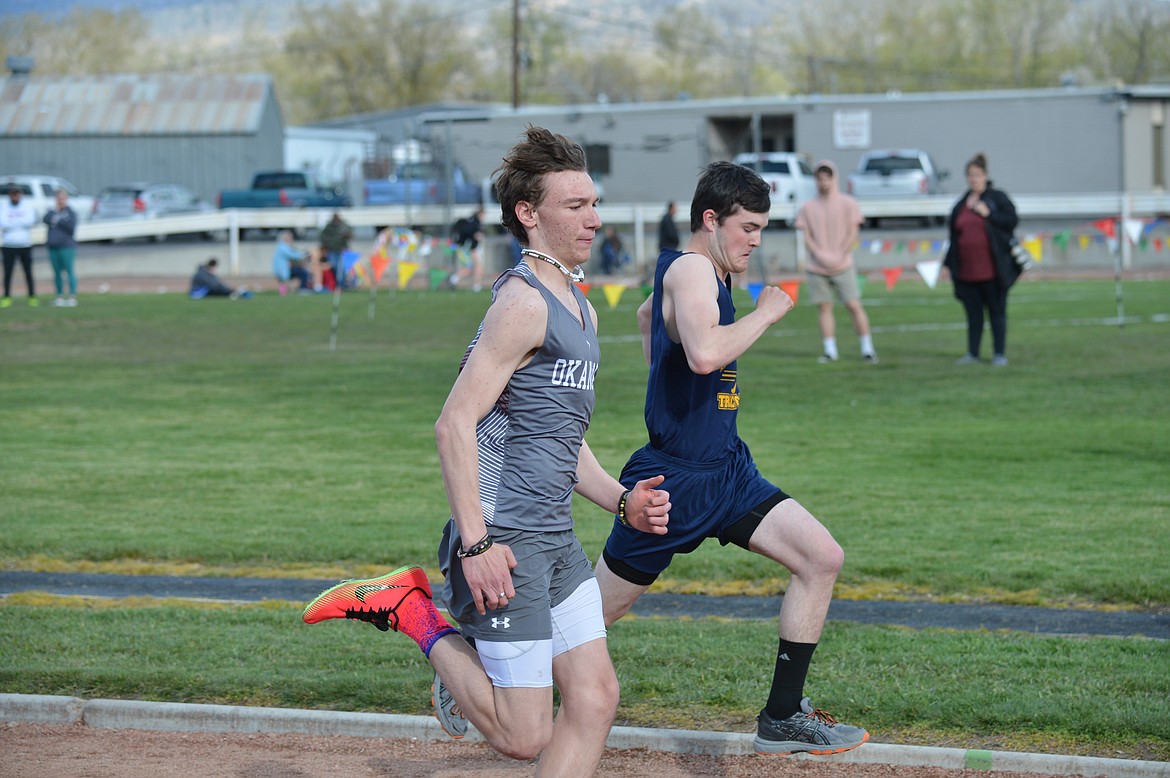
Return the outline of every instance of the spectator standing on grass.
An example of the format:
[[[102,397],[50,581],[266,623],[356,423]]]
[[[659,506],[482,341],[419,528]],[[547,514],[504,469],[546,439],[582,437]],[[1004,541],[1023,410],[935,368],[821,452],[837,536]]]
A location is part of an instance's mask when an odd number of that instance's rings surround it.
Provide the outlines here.
[[[505,158],[497,183],[504,225],[524,244],[523,262],[499,276],[493,286],[493,299],[435,426],[440,463],[452,513],[439,547],[439,563],[446,577],[443,600],[464,634],[453,629],[436,609],[422,568],[405,568],[380,578],[347,582],[325,592],[305,608],[305,622],[349,617],[405,633],[417,642],[436,670],[433,699],[439,721],[450,735],[463,736],[467,718],[496,750],[518,760],[538,758],[537,776],[590,776],[597,769],[618,703],[618,684],[608,651],[600,596],[590,563],[574,532],[571,511],[573,492],[618,513],[643,531],[666,532],[668,495],[655,488],[660,479],[650,478],[626,490],[603,469],[583,439],[592,414],[599,354],[595,311],[576,284],[601,224],[596,211],[597,194],[579,144],[533,126]],[[554,709],[554,683],[560,693],[560,709]]]
[[[602,273],[608,275],[619,271],[626,261],[626,257],[620,236],[615,227],[606,227],[605,236],[601,245]]]
[[[485,211],[481,205],[472,215],[457,220],[452,229],[452,242],[456,250],[456,269],[449,279],[452,286],[456,286],[465,275],[462,261],[465,256],[470,267],[466,268],[472,279],[472,290],[477,292],[481,291],[483,278],[483,246],[485,238],[483,223]]]
[[[36,296],[32,265],[33,259],[31,230],[36,223],[36,213],[31,203],[23,200],[23,192],[16,186],[11,186],[8,191],[8,199],[0,201],[0,235],[3,241],[2,253],[3,267],[3,296],[0,300],[0,309],[12,306],[11,293],[11,281],[16,262],[20,261],[25,279],[29,305],[34,308],[40,304]]]
[[[659,252],[665,249],[675,250],[679,246],[680,238],[675,220],[678,205],[673,201],[668,201],[666,210],[660,221],[658,231],[658,238]]]
[[[288,281],[295,278],[300,282],[298,291],[306,293],[312,292],[312,275],[305,265],[309,259],[308,252],[302,251],[295,246],[292,230],[286,230],[279,231],[278,239],[273,258],[273,272],[279,284],[279,291],[282,296],[288,293]]]
[[[342,288],[346,287],[346,280],[344,262],[344,254],[349,248],[353,233],[352,227],[344,221],[340,213],[335,211],[330,220],[323,229],[320,236],[321,249],[324,251],[326,259],[333,271],[335,282]]]
[[[819,362],[837,362],[838,356],[834,310],[834,297],[838,298],[851,315],[855,331],[859,336],[862,359],[869,363],[876,363],[878,358],[874,349],[868,318],[860,299],[860,290],[852,253],[863,220],[856,200],[850,195],[840,192],[836,167],[830,160],[816,162],[815,173],[817,196],[802,204],[795,221],[796,228],[802,230],[807,254],[807,297],[817,308],[823,352]]]
[[[619,479],[629,487],[654,474],[662,474],[672,503],[668,534],[648,534],[617,515],[596,570],[608,626],[621,619],[678,554],[691,553],[710,537],[755,552],[787,568],[791,576],[779,615],[779,644],[770,693],[759,718],[754,748],[757,753],[835,753],[855,748],[869,739],[866,730],[840,723],[811,705],[803,693],[806,675],[822,631],[844,553],[827,529],[800,504],[760,474],[735,424],[742,395],[736,360],[795,306],[790,296],[774,285],[762,288],[753,311],[736,320],[731,291],[733,275],[745,272],[769,219],[770,188],[753,170],[727,162],[716,162],[701,175],[691,205],[691,236],[683,251],[665,250],[659,255],[652,292],[636,313],[650,372],[644,413],[650,442],[630,457]]]
[[[54,278],[56,297],[53,304],[57,307],[74,307],[78,304],[76,298],[77,286],[75,267],[76,240],[74,235],[78,219],[76,212],[68,205],[68,193],[62,188],[58,188],[55,193],[55,207],[47,212],[42,220],[47,226],[47,245]],[[68,289],[68,298],[64,295]]]
[[[979,152],[966,165],[968,190],[955,205],[949,217],[949,244],[944,263],[952,277],[955,297],[963,304],[967,321],[967,353],[958,360],[958,364],[979,364],[985,309],[991,326],[993,345],[992,365],[1006,367],[1007,301],[1008,291],[1022,272],[1012,256],[1011,242],[1018,218],[1014,204],[1007,194],[994,188],[988,177],[987,157]]]

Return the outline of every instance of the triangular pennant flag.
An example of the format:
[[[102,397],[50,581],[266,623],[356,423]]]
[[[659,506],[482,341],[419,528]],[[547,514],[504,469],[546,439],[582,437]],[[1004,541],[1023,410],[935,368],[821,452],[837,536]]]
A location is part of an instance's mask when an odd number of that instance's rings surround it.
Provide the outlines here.
[[[1129,238],[1131,244],[1137,244],[1141,238],[1143,227],[1143,222],[1138,219],[1126,219],[1124,225],[1126,234]]]
[[[1090,236],[1086,235],[1079,235],[1078,238],[1078,246],[1082,251],[1087,249],[1091,242]]]
[[[398,270],[398,288],[403,289],[407,286],[413,276],[419,267],[418,263],[404,260],[399,263]]]
[[[779,286],[793,301],[794,306],[798,300],[801,281],[799,280],[788,280],[779,283]]]
[[[1071,235],[1069,231],[1065,230],[1055,234],[1052,240],[1054,245],[1062,251],[1067,251],[1068,245]]]
[[[764,284],[760,282],[752,282],[747,285],[747,289],[752,299],[753,303],[757,303],[759,295],[762,291]]]
[[[389,258],[382,253],[377,253],[370,256],[370,260],[375,286],[379,283],[390,262]]]
[[[881,252],[882,246],[882,242],[875,240],[869,242],[870,253],[875,255]]]
[[[447,271],[443,268],[434,267],[429,269],[429,288],[433,291],[439,289],[447,279],[448,275]]]
[[[1094,221],[1092,225],[1105,234],[1106,237],[1111,238],[1115,237],[1115,224],[1114,220],[1110,218]]]
[[[895,267],[884,268],[882,271],[885,278],[887,290],[892,290],[899,279],[903,271],[903,267],[897,266]]]
[[[341,253],[343,274],[347,274],[361,258],[359,251],[347,250]]]
[[[1043,242],[1041,238],[1026,238],[1021,244],[1025,250],[1027,250],[1037,264],[1043,261]]]
[[[583,295],[587,296],[592,287],[592,284],[587,282],[581,282],[576,284],[581,291]]]
[[[942,264],[942,260],[918,261],[916,268],[922,278],[929,288],[935,288],[941,271]]]
[[[1159,253],[1163,247],[1163,240],[1160,238],[1155,238],[1153,242],[1154,250]]]
[[[616,283],[605,283],[602,288],[608,304],[611,309],[616,308],[626,287],[622,284]]]

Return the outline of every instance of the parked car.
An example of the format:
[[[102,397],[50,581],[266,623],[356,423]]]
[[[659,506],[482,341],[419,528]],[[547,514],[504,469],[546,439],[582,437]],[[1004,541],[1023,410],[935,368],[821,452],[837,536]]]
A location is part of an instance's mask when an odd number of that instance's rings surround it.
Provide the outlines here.
[[[860,201],[879,198],[891,199],[898,198],[910,199],[942,194],[942,182],[949,174],[939,169],[927,152],[916,149],[890,149],[870,151],[862,155],[856,171],[849,176],[847,182],[847,191]],[[876,226],[878,219],[870,218],[871,225]]]
[[[79,220],[83,221],[89,219],[95,198],[81,194],[77,187],[64,178],[45,175],[9,175],[0,177],[0,196],[5,196],[11,186],[16,186],[23,194],[23,198],[32,203],[36,211],[38,220],[49,210],[55,207],[55,198],[57,189],[62,188],[69,194],[70,205],[77,214]]]
[[[790,203],[796,208],[816,195],[816,187],[815,176],[808,162],[799,154],[788,152],[765,152],[760,154],[750,153],[742,153],[735,156],[733,162],[754,170],[770,185],[772,203]]]
[[[445,171],[431,163],[408,163],[400,166],[393,177],[386,179],[372,179],[364,181],[364,204],[372,206],[385,205],[402,205],[408,202],[413,205],[445,205],[448,201],[448,188]],[[465,204],[479,203],[482,198],[481,185],[471,180],[459,164],[452,167],[452,203]]]
[[[223,209],[236,208],[334,208],[350,207],[351,201],[342,190],[318,185],[305,173],[293,171],[258,172],[253,178],[251,188],[246,190],[230,190],[221,192],[218,196],[218,206]]]
[[[149,219],[184,214],[216,211],[214,206],[196,195],[192,190],[182,185],[170,183],[134,183],[106,187],[99,194],[94,203],[91,219],[95,221],[121,219]],[[164,241],[167,236],[164,232],[151,237],[157,241]],[[213,238],[212,234],[204,233],[204,237]]]

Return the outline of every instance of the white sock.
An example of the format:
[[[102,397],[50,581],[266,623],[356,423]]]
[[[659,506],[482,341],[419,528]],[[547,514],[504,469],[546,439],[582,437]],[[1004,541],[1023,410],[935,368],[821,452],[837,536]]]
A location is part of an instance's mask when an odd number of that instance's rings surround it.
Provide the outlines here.
[[[867,334],[860,337],[860,348],[862,355],[875,354],[871,335]]]
[[[823,338],[823,346],[824,354],[832,359],[838,359],[838,351],[835,337]]]

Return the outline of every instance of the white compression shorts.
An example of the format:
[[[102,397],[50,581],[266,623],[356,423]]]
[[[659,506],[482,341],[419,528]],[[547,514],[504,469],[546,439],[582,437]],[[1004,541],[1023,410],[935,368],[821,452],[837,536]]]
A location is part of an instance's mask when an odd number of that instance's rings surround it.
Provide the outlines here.
[[[541,688],[553,685],[552,662],[554,657],[592,641],[606,636],[600,591],[595,577],[582,583],[569,597],[551,609],[553,636],[550,640],[507,642],[476,641],[476,647],[485,670],[494,687],[509,688]]]

